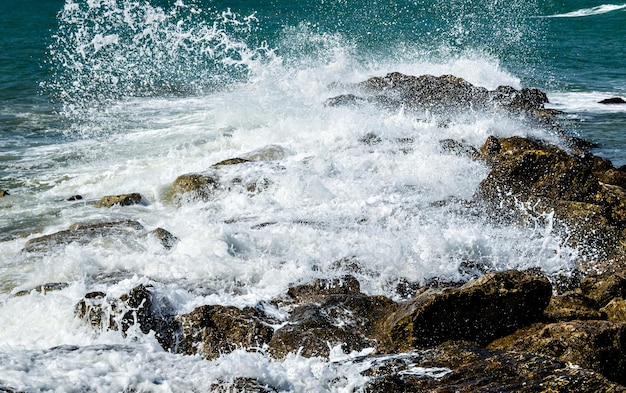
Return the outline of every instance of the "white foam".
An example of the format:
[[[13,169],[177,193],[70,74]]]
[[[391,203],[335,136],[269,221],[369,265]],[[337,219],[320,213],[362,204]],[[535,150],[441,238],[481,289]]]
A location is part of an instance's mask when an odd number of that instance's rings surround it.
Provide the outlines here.
[[[603,104],[599,102],[603,100],[614,97],[619,97],[620,93],[600,92],[549,92],[548,97],[550,102],[546,107],[557,109],[569,113],[626,113],[626,104]]]
[[[571,18],[591,16],[603,14],[619,10],[626,8],[626,4],[605,4],[597,6],[594,7],[581,9],[574,11],[566,13],[558,14],[547,16],[549,18]]]

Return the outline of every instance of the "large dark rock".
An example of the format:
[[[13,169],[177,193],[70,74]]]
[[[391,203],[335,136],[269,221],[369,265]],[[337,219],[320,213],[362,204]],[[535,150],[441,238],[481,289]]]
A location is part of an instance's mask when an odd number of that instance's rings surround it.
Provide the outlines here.
[[[626,392],[626,388],[608,380],[598,373],[585,369],[573,367],[566,362],[542,355],[519,352],[512,352],[480,348],[466,342],[448,342],[428,351],[390,356],[367,357],[357,360],[369,365],[361,374],[369,378],[360,391],[372,393],[447,392],[484,392],[503,393],[532,392],[587,393],[602,392],[607,393]]]
[[[440,290],[427,290],[420,293],[415,298],[392,315],[386,322],[386,331],[389,337],[392,351],[407,351],[417,348],[431,347],[448,340],[470,340],[484,345],[495,339],[511,333],[520,328],[542,320],[544,310],[548,304],[551,296],[551,286],[546,277],[534,273],[511,270],[486,275],[459,288]]]
[[[352,294],[361,294],[359,282],[352,276],[348,275],[340,278],[330,279],[317,279],[309,283],[290,287],[287,292],[287,297],[285,300],[289,303],[294,302],[298,304],[319,302],[331,295],[341,294],[345,295]]]
[[[599,101],[599,103],[604,104],[626,104],[626,100],[620,97],[614,97],[610,98]]]
[[[496,340],[488,346],[492,349],[501,349],[536,353],[548,356],[596,371],[611,380],[621,384],[626,384],[626,323],[603,321],[572,321],[550,324],[537,324],[520,330],[509,336]]]
[[[180,326],[168,308],[159,302],[155,302],[151,287],[140,285],[118,298],[113,298],[102,292],[90,292],[75,306],[75,313],[77,317],[86,321],[95,328],[103,330],[118,330],[125,336],[131,327],[138,326],[141,332],[146,334],[153,330],[157,339],[163,348],[167,350],[174,350],[177,344],[177,337],[179,333]]]
[[[306,357],[328,357],[331,348],[340,345],[344,353],[348,353],[378,346],[384,336],[382,332],[382,325],[387,316],[397,308],[397,304],[388,298],[381,296],[368,296],[361,294],[335,294],[327,296],[321,303],[310,303],[299,307],[293,310],[286,325],[276,331],[269,344],[270,353],[275,357],[281,358],[290,353],[298,353]]]
[[[200,306],[190,313],[177,316],[176,320],[182,325],[182,333],[179,340],[178,352],[189,355],[199,354],[208,359],[214,359],[223,354],[227,354],[239,348],[244,348],[249,350],[261,348],[270,341],[274,332],[273,324],[277,322],[272,320],[259,309],[250,307],[242,309],[230,306],[212,305]]]

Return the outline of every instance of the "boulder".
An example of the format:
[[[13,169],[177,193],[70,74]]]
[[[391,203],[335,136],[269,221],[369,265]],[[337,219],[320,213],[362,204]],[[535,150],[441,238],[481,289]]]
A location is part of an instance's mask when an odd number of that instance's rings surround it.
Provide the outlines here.
[[[395,355],[365,357],[357,360],[363,363],[365,368],[362,374],[369,379],[359,391],[371,393],[436,392],[497,392],[502,393],[533,392],[587,393],[600,392],[609,393],[626,392],[626,388],[608,380],[596,372],[572,366],[566,362],[542,355],[480,348],[466,342],[447,342],[428,351]]]
[[[601,104],[626,104],[626,100],[620,97],[611,97],[613,98],[604,99],[598,102]]]
[[[377,347],[383,338],[382,325],[387,316],[397,308],[397,304],[384,296],[368,296],[361,294],[334,294],[328,296],[320,303],[310,303],[296,308],[292,312],[286,324],[277,330],[269,343],[270,354],[274,357],[281,358],[290,353],[297,353],[306,357],[328,357],[331,348],[340,345],[345,353]]]
[[[590,275],[582,279],[580,285],[580,291],[583,295],[592,300],[597,308],[605,307],[613,298],[622,298],[626,297],[626,279],[617,275]]]
[[[96,329],[107,330],[116,330],[125,335],[132,326],[138,326],[141,332],[146,334],[153,330],[157,339],[163,348],[167,350],[173,350],[177,343],[177,336],[180,327],[166,307],[155,302],[151,287],[140,285],[118,298],[111,298],[106,293],[98,291],[89,293],[75,306],[75,313],[77,317],[86,321]]]
[[[292,303],[294,302],[298,304],[319,302],[331,295],[341,294],[345,295],[352,294],[361,294],[359,282],[352,276],[349,275],[338,278],[330,279],[317,279],[309,283],[290,287],[287,292],[286,303]]]
[[[144,228],[139,222],[131,220],[120,220],[118,221],[86,222],[73,224],[69,229],[31,239],[27,241],[23,249],[24,252],[38,252],[45,251],[53,247],[65,245],[75,242],[81,244],[87,244],[98,237],[115,236],[123,237],[135,234]]]
[[[607,305],[600,309],[600,311],[606,314],[609,321],[618,322],[626,322],[626,301],[621,297],[613,298]]]
[[[201,200],[206,201],[210,199],[219,185],[219,179],[216,174],[208,172],[204,173],[194,173],[182,175],[176,178],[172,185],[172,194],[174,201],[178,203],[184,201],[196,201]]]
[[[99,201],[96,202],[95,206],[101,208],[99,207],[104,207],[109,208],[113,206],[129,206],[139,204],[146,204],[146,199],[139,193],[129,193],[131,194],[126,194],[106,196],[102,197]]]
[[[603,321],[571,321],[549,324],[537,324],[520,330],[509,336],[501,338],[489,344],[488,348],[495,349],[537,353],[547,356],[598,372],[610,380],[622,384],[626,384],[626,323]]]
[[[551,286],[547,278],[534,272],[509,270],[485,275],[458,288],[438,290],[430,289],[421,292],[414,298],[389,317],[384,326],[391,345],[390,351],[407,351],[417,348],[428,348],[449,340],[464,340],[473,341],[484,345],[499,337],[507,335],[522,327],[542,320],[544,310],[548,304],[551,296]]]
[[[168,231],[164,229],[159,227],[149,232],[149,234],[158,240],[165,249],[170,249],[179,242],[178,238]]]
[[[274,332],[273,324],[277,323],[257,308],[248,307],[241,309],[231,306],[207,305],[196,308],[193,312],[177,316],[176,320],[182,325],[182,332],[179,339],[178,352],[189,355],[198,354],[209,360],[214,359],[223,354],[229,353],[239,348],[244,348],[248,350],[260,349],[270,341]]]
[[[600,320],[607,319],[607,314],[598,310],[595,302],[587,297],[575,292],[569,292],[562,295],[553,295],[544,313],[547,320],[552,322],[578,320]]]

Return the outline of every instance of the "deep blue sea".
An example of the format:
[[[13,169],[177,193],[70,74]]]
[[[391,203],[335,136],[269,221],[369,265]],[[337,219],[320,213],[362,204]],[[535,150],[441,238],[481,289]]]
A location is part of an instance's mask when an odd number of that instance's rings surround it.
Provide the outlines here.
[[[376,108],[328,108],[323,102],[345,92],[342,86],[396,71],[414,75],[455,75],[492,90],[500,85],[542,88],[548,95],[551,107],[564,111],[560,119],[565,131],[598,143],[595,152],[620,166],[626,164],[626,105],[599,105],[601,99],[626,96],[626,3],[621,1],[423,0],[374,1],[44,0],[2,0],[0,7],[0,189],[10,194],[0,199],[0,390],[69,392],[108,391],[205,391],[210,384],[250,376],[283,392],[353,392],[365,383],[359,366],[337,348],[330,359],[307,359],[297,355],[274,361],[262,349],[253,353],[239,350],[213,361],[164,352],[151,334],[96,330],[74,315],[75,304],[89,291],[102,291],[112,299],[140,284],[148,285],[176,313],[183,314],[205,304],[249,306],[283,295],[291,284],[346,274],[338,261],[349,257],[361,264],[355,274],[363,292],[399,298],[394,288],[403,280],[419,282],[435,277],[462,280],[474,277],[461,267],[469,260],[497,269],[538,267],[550,274],[568,274],[579,257],[578,250],[567,247],[546,218],[533,228],[504,227],[432,202],[469,199],[489,169],[467,158],[441,154],[439,140],[453,138],[480,147],[488,136],[538,136],[559,143],[549,131],[500,114],[467,113],[441,124],[438,118]],[[53,247],[42,253],[21,252],[27,240],[62,230],[79,221],[137,219],[147,230],[164,227],[180,240],[168,251],[148,237],[108,238]],[[168,197],[173,180],[181,174],[205,171],[215,162],[234,157],[265,157],[248,166],[224,169],[224,178],[264,181],[268,189],[252,194],[244,189],[225,190],[210,200],[178,205]],[[145,204],[100,210],[93,205],[100,197],[140,191]],[[59,291],[15,295],[46,283],[64,283]],[[364,135],[378,134],[382,142],[375,146],[362,143]],[[66,198],[79,193],[84,199],[70,202]],[[410,150],[398,143],[411,139]]]

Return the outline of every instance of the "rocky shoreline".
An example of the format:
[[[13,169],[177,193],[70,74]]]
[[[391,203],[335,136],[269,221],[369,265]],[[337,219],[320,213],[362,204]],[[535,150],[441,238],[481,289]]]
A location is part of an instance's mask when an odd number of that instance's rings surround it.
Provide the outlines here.
[[[563,141],[563,148],[545,141],[519,137],[489,137],[482,146],[471,146],[463,141],[441,140],[442,152],[466,156],[484,163],[490,170],[471,200],[463,201],[465,208],[504,225],[528,225],[549,215],[554,218],[555,230],[563,234],[567,244],[581,251],[576,274],[552,278],[537,270],[493,272],[478,261],[469,261],[467,268],[475,272],[476,279],[466,283],[410,282],[398,290],[406,300],[399,302],[386,297],[362,294],[358,280],[348,275],[291,286],[283,296],[242,309],[218,305],[204,305],[187,314],[174,315],[151,286],[139,286],[119,298],[100,291],[88,293],[75,307],[76,317],[98,330],[117,330],[124,334],[134,325],[144,333],[153,332],[165,351],[213,359],[239,348],[264,352],[276,360],[295,353],[307,357],[328,357],[334,349],[362,354],[348,361],[363,363],[363,375],[369,378],[361,392],[463,392],[626,392],[626,184],[626,170],[588,152],[590,143],[568,135],[558,126],[557,111],[544,108],[548,98],[541,90],[503,87],[490,91],[453,76],[411,76],[394,73],[341,88],[350,92],[327,100],[326,106],[373,105],[394,110],[398,108],[440,116],[467,111],[497,111],[549,129]],[[172,183],[167,200],[176,205],[214,198],[220,193],[239,192],[253,195],[264,192],[281,172],[280,160],[288,153],[282,146],[271,146],[217,163],[204,172],[183,174]],[[25,244],[22,252],[33,253],[75,242],[86,243],[101,237],[153,236],[166,250],[175,246],[178,239],[164,228],[146,230],[138,221],[127,220],[76,224],[64,231],[32,239]],[[213,386],[215,391],[278,392],[276,388],[247,377]],[[93,205],[98,208],[150,203],[138,193],[104,197]],[[372,133],[360,142],[375,145],[381,139]],[[62,288],[64,284],[46,284],[35,290],[46,291]],[[336,261],[342,265],[359,261]]]

